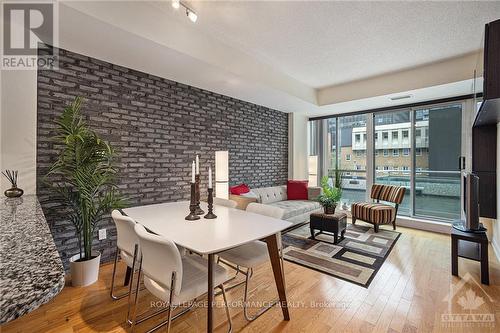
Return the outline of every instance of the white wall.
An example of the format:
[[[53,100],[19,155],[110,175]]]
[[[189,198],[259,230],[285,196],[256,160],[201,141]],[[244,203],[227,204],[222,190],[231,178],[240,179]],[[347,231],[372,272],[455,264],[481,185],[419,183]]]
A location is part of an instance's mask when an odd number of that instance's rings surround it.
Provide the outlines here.
[[[19,170],[18,183],[18,187],[22,188],[27,194],[35,193],[36,187],[36,110],[37,92],[36,71],[26,70],[7,71],[3,70],[1,73],[1,83],[0,98],[1,102],[0,131],[0,156],[1,154],[0,166],[1,170],[10,169]],[[3,176],[0,184],[2,192],[9,187],[10,183]]]
[[[496,155],[497,161],[496,179],[497,185],[496,190],[497,220],[492,220],[491,224],[492,230],[492,237],[491,242],[495,253],[498,260],[500,261],[500,222],[498,218],[498,214],[500,213],[500,121],[497,125],[497,157]]]
[[[482,72],[482,62],[478,61],[481,56],[481,52],[473,52],[465,55],[395,72],[360,80],[323,88],[317,91],[317,99],[319,105],[325,105],[355,100],[377,96],[381,96],[430,87],[471,79],[475,69],[480,73]]]
[[[308,142],[307,132],[308,116],[297,113],[290,113],[289,116],[289,179],[304,180],[308,179],[307,160],[308,162],[308,153],[307,140]]]

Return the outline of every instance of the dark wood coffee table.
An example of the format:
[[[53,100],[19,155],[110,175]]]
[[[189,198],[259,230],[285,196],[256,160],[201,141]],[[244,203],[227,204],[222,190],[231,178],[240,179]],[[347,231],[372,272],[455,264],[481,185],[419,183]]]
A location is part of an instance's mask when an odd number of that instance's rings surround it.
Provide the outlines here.
[[[343,240],[346,229],[347,221],[347,214],[342,212],[337,212],[334,214],[312,213],[310,216],[310,222],[311,238],[315,240],[315,230],[319,230],[319,233],[326,232],[333,233],[334,239],[334,244],[337,244],[339,240],[338,238],[339,232],[341,235],[341,240]]]

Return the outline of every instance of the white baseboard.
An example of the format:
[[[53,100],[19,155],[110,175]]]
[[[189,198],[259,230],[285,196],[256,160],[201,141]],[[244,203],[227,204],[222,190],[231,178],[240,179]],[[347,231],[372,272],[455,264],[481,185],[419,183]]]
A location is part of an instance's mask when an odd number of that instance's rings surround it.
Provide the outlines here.
[[[397,226],[408,227],[410,228],[424,230],[438,233],[449,234],[451,233],[451,227],[452,229],[451,223],[446,223],[434,221],[420,219],[405,217],[398,216],[396,222]]]
[[[491,242],[490,242],[492,246],[493,250],[494,253],[498,261],[500,262],[500,244],[498,244],[495,240],[495,238],[493,238]]]

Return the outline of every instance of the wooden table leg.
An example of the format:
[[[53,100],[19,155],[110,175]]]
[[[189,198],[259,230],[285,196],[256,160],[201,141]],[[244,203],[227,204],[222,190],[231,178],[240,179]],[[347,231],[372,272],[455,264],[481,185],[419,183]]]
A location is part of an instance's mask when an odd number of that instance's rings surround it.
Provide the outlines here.
[[[284,320],[290,320],[287,302],[283,266],[282,268],[279,252],[278,244],[278,240],[279,234],[275,234],[267,237],[266,240],[269,255],[272,266],[273,271],[276,285],[279,296],[280,301],[280,305],[282,309]]]
[[[452,275],[457,276],[458,276],[458,240],[457,238],[452,236],[451,239],[451,271]]]
[[[484,284],[489,285],[489,275],[488,254],[488,244],[487,242],[484,242],[480,243],[481,264],[481,283]]]
[[[213,312],[214,290],[213,281],[214,259],[214,254],[209,254],[208,257],[208,289],[207,294],[208,294],[207,317],[207,332],[212,333],[213,331]]]

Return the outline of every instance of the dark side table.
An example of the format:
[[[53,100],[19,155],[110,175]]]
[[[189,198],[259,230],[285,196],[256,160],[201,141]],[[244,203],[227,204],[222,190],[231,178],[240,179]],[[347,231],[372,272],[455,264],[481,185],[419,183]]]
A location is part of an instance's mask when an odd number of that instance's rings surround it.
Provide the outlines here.
[[[338,244],[338,238],[339,232],[341,235],[341,240],[344,239],[344,234],[346,230],[347,220],[347,214],[342,212],[337,212],[334,214],[312,213],[310,216],[310,225],[311,235],[312,239],[315,239],[315,234],[314,230],[318,230],[321,232],[328,232],[333,233],[334,239],[334,244]]]
[[[451,257],[452,263],[451,265],[452,275],[458,276],[458,257],[460,257],[480,262],[481,268],[481,283],[484,284],[489,285],[488,247],[488,239],[486,233],[471,233],[465,232],[452,228],[451,235]]]

